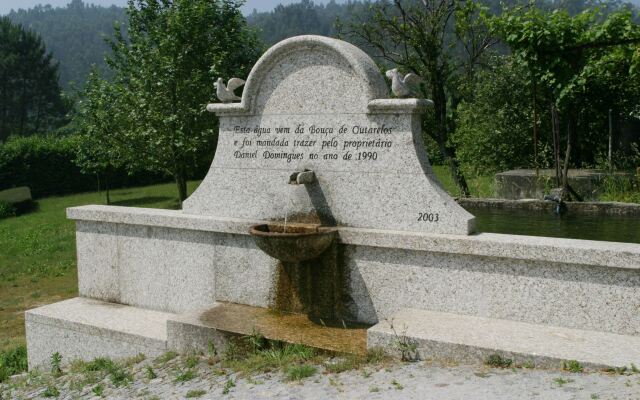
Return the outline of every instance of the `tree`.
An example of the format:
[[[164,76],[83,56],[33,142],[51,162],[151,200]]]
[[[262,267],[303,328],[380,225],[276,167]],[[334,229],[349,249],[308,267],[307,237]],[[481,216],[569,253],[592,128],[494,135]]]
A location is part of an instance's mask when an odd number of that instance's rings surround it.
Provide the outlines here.
[[[452,138],[456,145],[457,152],[463,170],[466,174],[486,176],[488,174],[515,168],[526,168],[533,164],[534,154],[531,134],[533,124],[532,105],[528,96],[522,96],[532,88],[527,79],[527,72],[522,65],[514,61],[511,56],[501,56],[492,61],[491,68],[480,72],[471,89],[474,93],[473,98],[464,101],[458,106],[456,130]]]
[[[627,98],[638,85],[633,83],[632,68],[640,39],[640,27],[634,22],[631,12],[625,10],[612,13],[605,18],[598,10],[589,10],[572,17],[567,11],[559,10],[549,12],[533,7],[512,9],[498,17],[489,17],[494,30],[510,47],[516,60],[526,68],[531,84],[545,92],[549,99],[557,185],[570,191],[567,175],[572,153],[579,149],[578,127],[581,115],[588,117],[599,109],[593,106],[600,100],[619,109],[636,107],[638,94],[631,95],[631,104]],[[564,158],[561,154],[561,127],[566,127]],[[599,87],[600,92],[592,91]]]
[[[7,17],[1,17],[0,22],[0,143],[12,135],[17,135],[21,136],[40,133],[48,131],[59,126],[64,122],[68,106],[62,97],[58,83],[58,66],[47,52],[43,43],[38,35],[12,23]]]
[[[450,133],[455,130],[453,113],[464,92],[458,89],[458,83],[471,80],[477,68],[482,64],[485,54],[494,42],[479,17],[480,8],[478,3],[453,0],[395,0],[392,2],[382,1],[373,5],[370,19],[359,24],[351,23],[351,32],[346,32],[370,47],[377,57],[386,62],[418,75],[426,80],[426,85],[422,85],[422,95],[433,100],[434,104],[433,113],[427,114],[424,119],[431,125],[425,127],[428,133],[438,144],[440,154],[450,167],[451,173],[463,196],[469,196],[469,190],[465,179],[459,167],[454,143],[450,139]]]
[[[128,41],[118,29],[111,44],[113,53],[107,61],[113,72],[122,129],[117,129],[110,133],[116,137],[111,141],[129,167],[164,172],[174,177],[181,202],[187,197],[186,183],[203,152],[213,155],[216,139],[216,121],[213,115],[205,111],[206,104],[214,99],[213,84],[218,77],[245,77],[259,55],[257,41],[254,33],[248,29],[239,8],[241,3],[234,0],[129,0],[129,14]]]
[[[96,66],[90,73],[77,106],[78,109],[74,116],[74,124],[78,130],[79,140],[75,162],[81,169],[82,173],[95,174],[98,178],[98,186],[100,187],[100,176],[106,193],[106,203],[110,203],[109,189],[111,176],[115,171],[126,167],[126,160],[118,149],[124,144],[117,141],[123,136],[121,130],[127,128],[123,122],[124,114],[122,104],[118,101],[123,98],[123,94],[117,92],[119,87],[102,78]]]

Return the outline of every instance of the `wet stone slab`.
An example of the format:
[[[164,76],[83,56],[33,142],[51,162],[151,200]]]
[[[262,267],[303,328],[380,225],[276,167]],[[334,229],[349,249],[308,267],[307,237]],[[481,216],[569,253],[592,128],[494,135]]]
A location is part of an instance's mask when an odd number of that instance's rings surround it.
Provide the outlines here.
[[[276,312],[270,309],[230,303],[220,303],[210,309],[184,315],[178,317],[172,323],[190,327],[191,330],[209,330],[239,335],[249,335],[258,333],[267,339],[307,345],[315,348],[342,353],[361,354],[366,353],[367,329],[371,325],[357,324],[351,324],[342,321],[324,320],[311,321],[306,315]]]

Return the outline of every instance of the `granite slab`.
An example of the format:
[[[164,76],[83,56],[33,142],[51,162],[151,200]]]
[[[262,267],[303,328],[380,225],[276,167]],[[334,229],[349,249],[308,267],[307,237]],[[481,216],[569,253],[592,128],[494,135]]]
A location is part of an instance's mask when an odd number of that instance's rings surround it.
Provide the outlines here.
[[[420,359],[427,359],[477,363],[486,361],[489,356],[497,354],[503,358],[512,360],[514,365],[528,365],[532,367],[561,367],[563,361],[575,360],[584,366],[593,369],[608,367],[628,367],[632,364],[640,365],[640,337],[525,323],[512,321],[451,314],[417,309],[403,309],[386,320],[379,323],[368,330],[368,348],[379,346],[399,355],[398,341],[417,346],[415,355]]]

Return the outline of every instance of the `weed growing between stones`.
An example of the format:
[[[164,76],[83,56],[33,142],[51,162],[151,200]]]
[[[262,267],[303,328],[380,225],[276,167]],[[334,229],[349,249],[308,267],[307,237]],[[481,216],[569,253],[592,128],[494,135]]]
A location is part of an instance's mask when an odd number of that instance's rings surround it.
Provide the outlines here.
[[[109,376],[112,383],[116,387],[124,386],[133,381],[133,377],[131,373],[123,366],[115,364],[109,370]]]
[[[496,353],[492,354],[485,360],[485,364],[492,367],[499,368],[507,368],[511,366],[513,362],[513,360],[512,359],[504,358],[500,355]]]
[[[102,396],[104,391],[104,386],[100,385],[96,385],[92,390],[92,394],[93,393],[97,396]]]
[[[140,355],[130,359],[124,360],[122,364],[117,363],[108,358],[102,357],[97,358],[89,362],[75,361],[71,364],[70,371],[84,374],[87,379],[87,383],[93,383],[107,375],[115,387],[119,387],[124,386],[133,381],[133,376],[127,367],[142,361],[146,358]]]
[[[621,366],[623,367],[607,368],[603,369],[602,372],[613,374],[622,375],[629,375],[638,373],[640,370],[633,364],[631,364],[631,367]]]
[[[79,372],[95,372],[102,371],[107,373],[114,368],[114,361],[108,358],[103,357],[99,357],[89,362],[82,362],[82,361],[72,364],[72,371],[74,368]]]
[[[359,357],[351,355],[349,355],[344,358],[336,362],[324,364],[325,370],[331,373],[339,373],[359,368],[363,364],[363,359]]]
[[[301,365],[295,365],[286,367],[284,373],[285,371],[286,381],[299,381],[306,378],[313,376],[317,372],[317,368],[315,366],[307,364]]]
[[[162,355],[154,360],[156,364],[163,365],[165,364],[173,359],[179,355],[176,352],[172,351],[167,351]]]
[[[396,390],[400,390],[404,389],[404,386],[402,385],[394,379],[394,380],[391,381],[391,383]]]
[[[367,350],[366,359],[367,363],[376,364],[378,364],[384,362],[384,361],[389,359],[389,357],[386,353],[384,349],[381,347],[376,346],[371,348]]]
[[[265,383],[254,379],[255,374],[282,371],[282,381],[300,381],[317,375],[321,372],[334,373],[360,368],[370,362],[380,362],[387,359],[384,353],[374,349],[366,355],[359,356],[329,353],[316,350],[306,346],[273,341],[256,340],[259,336],[253,334],[251,338],[238,338],[232,351],[225,353],[229,359],[218,360],[211,369],[203,361],[208,359],[206,354],[194,354],[179,356],[173,352],[166,353],[151,362],[145,362],[145,357],[140,355],[120,361],[116,361],[102,357],[89,361],[73,360],[68,367],[60,367],[63,358],[58,355],[53,358],[53,365],[61,368],[58,372],[54,367],[42,374],[35,370],[19,378],[12,379],[10,384],[0,388],[0,392],[14,393],[7,398],[14,398],[21,393],[45,392],[54,393],[54,388],[60,392],[59,397],[79,398],[97,396],[109,397],[121,393],[128,393],[132,396],[147,396],[151,394],[147,389],[140,390],[138,384],[132,385],[136,380],[141,386],[152,385],[149,381],[160,377],[160,385],[172,384],[177,387],[200,377],[217,380],[224,393],[229,393],[236,384],[236,377],[243,377],[254,386]],[[330,376],[329,380],[336,386],[341,386],[337,379]],[[195,390],[191,395],[195,399],[199,392]],[[363,371],[365,375],[370,376],[371,372]]]
[[[247,377],[246,379],[249,384],[254,385],[260,385],[264,384],[264,381],[260,380],[253,379],[252,377]]]
[[[129,366],[133,365],[138,364],[146,359],[146,355],[139,353],[138,355],[125,359],[123,362],[124,365]]]
[[[315,350],[307,346],[296,344],[287,344],[276,341],[264,341],[257,339],[257,333],[246,338],[239,338],[230,342],[225,351],[222,366],[244,375],[275,371],[292,365],[301,364],[314,359],[320,361]]]
[[[185,397],[188,398],[197,398],[201,397],[206,394],[206,391],[202,390],[190,390],[186,393]]]
[[[227,379],[227,380],[223,389],[222,393],[224,394],[228,394],[230,391],[230,389],[236,386],[234,381],[231,379]]]
[[[47,398],[58,397],[60,394],[59,390],[54,386],[52,385],[48,385],[42,394],[43,397]]]
[[[408,327],[407,329],[406,325],[403,330],[400,334],[396,331],[393,321],[393,319],[389,320],[386,320],[394,336],[394,347],[396,351],[400,354],[401,360],[406,362],[415,361],[419,360],[419,355],[417,350],[418,346],[417,342],[406,335]]]
[[[250,348],[253,353],[256,353],[264,349],[267,345],[267,341],[265,337],[253,327],[252,334],[246,337],[246,341]]]
[[[209,356],[213,356],[217,355],[217,351],[214,343],[212,342],[214,341],[209,340],[208,342],[207,349],[207,353]]]
[[[56,352],[51,355],[50,360],[51,372],[54,377],[57,377],[62,375],[63,373],[61,368],[62,356],[58,353],[60,352]]]
[[[193,379],[197,376],[195,372],[191,369],[186,369],[188,370],[180,370],[176,376],[174,381],[177,382],[185,382],[189,381]]]
[[[197,356],[192,354],[193,355],[188,356],[184,362],[184,366],[189,369],[193,368],[198,365],[199,361],[200,361],[198,357]]]
[[[154,370],[150,365],[147,365],[145,369],[146,373],[146,377],[150,380],[157,378],[157,375]]]
[[[561,368],[563,370],[568,371],[574,373],[578,373],[583,372],[584,368],[583,367],[578,361],[574,360],[564,360],[566,361],[562,361]]]
[[[562,386],[568,383],[574,382],[574,380],[572,379],[565,379],[561,377],[557,377],[559,378],[555,378],[553,381],[560,386]]]
[[[346,371],[360,369],[366,365],[379,364],[389,360],[389,358],[382,348],[377,347],[369,350],[367,352],[364,356],[362,355],[348,354],[342,355],[332,362],[325,362],[323,365],[327,373],[341,373]],[[366,377],[370,376],[371,372],[363,371],[363,376]]]

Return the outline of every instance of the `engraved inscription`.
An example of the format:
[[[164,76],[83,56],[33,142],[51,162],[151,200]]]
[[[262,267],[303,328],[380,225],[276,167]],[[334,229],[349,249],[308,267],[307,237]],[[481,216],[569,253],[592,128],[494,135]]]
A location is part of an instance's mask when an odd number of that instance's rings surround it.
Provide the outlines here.
[[[435,223],[439,222],[439,215],[438,213],[420,212],[419,211],[418,220],[418,221],[423,222],[431,222]]]
[[[381,153],[389,152],[394,145],[393,136],[395,128],[383,124],[379,126],[349,125],[344,124],[332,126],[298,123],[291,126],[264,126],[260,125],[250,126],[235,125],[232,130],[235,149],[233,155],[235,159],[249,159],[282,160],[288,162],[306,160],[338,160],[358,162],[374,162],[379,160]]]

